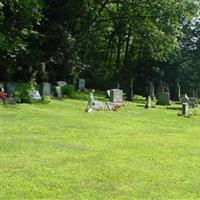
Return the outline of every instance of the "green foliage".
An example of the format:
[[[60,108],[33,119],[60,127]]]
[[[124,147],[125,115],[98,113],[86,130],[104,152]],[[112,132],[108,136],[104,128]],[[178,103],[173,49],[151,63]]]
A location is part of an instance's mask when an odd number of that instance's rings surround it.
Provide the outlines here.
[[[66,95],[71,98],[75,97],[75,88],[71,85],[64,85],[66,86],[62,86],[61,89],[63,95]]]
[[[42,103],[47,104],[51,103],[52,101],[51,97],[49,96],[44,96],[42,99]]]
[[[30,92],[35,90],[37,85],[36,84],[35,79],[36,81],[36,74],[35,72],[32,76],[31,80],[27,83],[24,83],[18,84],[17,89],[15,93],[15,97],[16,97],[18,102],[21,103],[30,103],[32,102],[30,96]]]

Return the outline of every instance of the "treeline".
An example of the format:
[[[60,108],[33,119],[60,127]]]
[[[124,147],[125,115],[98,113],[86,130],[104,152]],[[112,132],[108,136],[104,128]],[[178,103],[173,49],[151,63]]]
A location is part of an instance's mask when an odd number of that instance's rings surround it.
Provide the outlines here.
[[[85,78],[88,87],[93,88],[103,89],[119,87],[125,90],[129,99],[131,99],[135,93],[141,94],[145,94],[147,86],[151,83],[155,85],[165,85],[173,91],[175,85],[181,85],[183,92],[195,90],[196,91],[200,89],[200,21],[199,0],[151,0],[42,0],[0,0],[0,81],[28,81],[34,72],[37,71],[37,81],[45,81],[54,82],[58,80],[66,80],[73,85],[79,77]]]

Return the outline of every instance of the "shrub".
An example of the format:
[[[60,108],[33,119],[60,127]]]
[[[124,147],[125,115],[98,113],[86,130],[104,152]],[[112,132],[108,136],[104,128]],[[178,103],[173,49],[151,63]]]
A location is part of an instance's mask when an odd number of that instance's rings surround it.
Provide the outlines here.
[[[35,78],[36,74],[35,72],[32,76],[31,80],[27,83],[23,83],[18,85],[18,87],[15,93],[15,96],[17,100],[17,102],[22,103],[31,103],[31,98],[29,94],[30,92],[35,90],[36,89],[36,85]]]
[[[51,97],[47,96],[45,96],[42,98],[42,102],[45,104],[48,104],[52,102],[52,101]]]
[[[67,95],[69,97],[73,97],[71,98],[75,97],[75,88],[71,85],[64,85],[66,86],[62,86],[61,89],[63,95]]]

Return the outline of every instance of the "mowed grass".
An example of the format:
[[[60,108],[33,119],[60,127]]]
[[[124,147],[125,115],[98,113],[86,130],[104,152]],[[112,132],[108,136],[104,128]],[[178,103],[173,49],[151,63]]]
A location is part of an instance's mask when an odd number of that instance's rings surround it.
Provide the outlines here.
[[[117,112],[102,111],[94,112],[89,114],[84,112],[88,101],[68,100],[55,100],[50,104],[46,105],[42,104],[4,106],[0,105],[1,115],[1,141],[0,146],[1,158],[0,166],[1,172],[0,199],[57,199],[98,200],[114,199],[118,200],[145,199],[200,199],[200,109],[196,109],[197,116],[189,118],[177,116],[176,104],[170,110],[163,106],[158,106],[149,110],[144,109],[142,103],[130,103]]]

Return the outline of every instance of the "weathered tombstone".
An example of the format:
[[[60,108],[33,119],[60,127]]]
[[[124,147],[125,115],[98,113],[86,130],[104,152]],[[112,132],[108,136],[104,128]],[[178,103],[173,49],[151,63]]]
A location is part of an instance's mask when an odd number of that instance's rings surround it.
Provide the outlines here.
[[[110,92],[110,101],[114,103],[121,102],[123,101],[123,90],[117,89],[111,89]]]
[[[62,96],[61,86],[55,86],[56,91],[57,95],[57,97],[61,98]]]
[[[47,82],[43,82],[42,85],[42,96],[51,96],[51,84]]]
[[[79,79],[78,84],[78,89],[81,90],[85,90],[85,79]]]
[[[7,82],[6,85],[6,91],[8,95],[9,96],[10,96],[14,95],[16,87],[15,83],[13,82]]]
[[[151,107],[151,97],[149,95],[146,100],[147,100],[146,103],[145,107],[146,109],[150,109]]]
[[[159,105],[170,105],[171,104],[170,101],[170,94],[168,93],[159,93],[158,95],[158,99],[156,104]]]
[[[187,116],[189,112],[189,104],[187,103],[183,103],[182,106],[182,115]]]
[[[42,99],[40,94],[38,90],[34,90],[36,91],[31,91],[29,92],[29,96],[30,96],[32,100],[37,100],[35,101],[40,100]]]
[[[67,82],[63,81],[57,81],[57,83],[56,81],[57,85],[63,87],[61,86],[66,86],[67,84]]]

